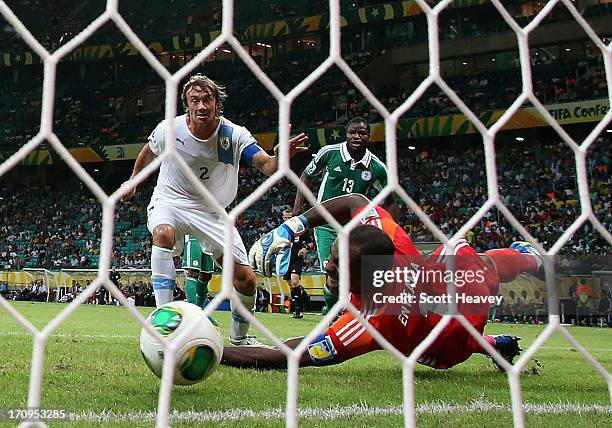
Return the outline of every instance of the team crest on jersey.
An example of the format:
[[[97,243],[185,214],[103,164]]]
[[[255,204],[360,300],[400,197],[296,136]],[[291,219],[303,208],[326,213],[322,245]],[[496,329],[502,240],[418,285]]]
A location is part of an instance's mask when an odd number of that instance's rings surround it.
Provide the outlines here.
[[[228,150],[230,146],[230,141],[228,137],[226,136],[221,139],[220,145],[223,150]]]
[[[372,179],[372,175],[371,171],[368,171],[366,170],[361,172],[361,177],[364,181],[368,181]]]
[[[314,343],[308,345],[308,351],[313,362],[318,363],[326,361],[334,358],[337,352],[329,336],[319,336]]]

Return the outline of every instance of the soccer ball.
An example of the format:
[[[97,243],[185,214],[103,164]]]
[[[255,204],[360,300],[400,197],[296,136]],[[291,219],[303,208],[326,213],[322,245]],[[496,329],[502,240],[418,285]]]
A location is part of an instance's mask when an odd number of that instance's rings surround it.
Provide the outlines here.
[[[223,350],[223,339],[219,328],[207,317],[202,317],[202,309],[194,304],[182,301],[167,303],[158,308],[149,315],[146,322],[162,336],[163,340],[170,342],[180,340],[177,350],[177,355],[173,381],[174,385],[190,385],[201,381],[213,373],[221,361]],[[147,365],[154,374],[161,378],[164,359],[164,350],[162,344],[143,327],[140,336],[140,350]],[[182,334],[188,330],[186,335]]]

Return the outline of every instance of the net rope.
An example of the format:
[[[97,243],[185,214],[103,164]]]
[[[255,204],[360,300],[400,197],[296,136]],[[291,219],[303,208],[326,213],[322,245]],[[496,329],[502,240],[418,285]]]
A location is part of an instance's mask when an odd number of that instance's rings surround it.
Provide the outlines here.
[[[563,4],[603,56],[610,102],[612,106],[612,43],[606,46],[569,0],[550,0],[528,25],[521,27],[498,0],[490,1],[517,36],[523,91],[495,124],[488,129],[446,83],[440,73],[438,17],[453,0],[443,0],[432,7],[423,0],[415,0],[426,16],[428,27],[429,74],[408,98],[392,113],[379,101],[342,58],[340,46],[340,0],[329,0],[330,21],[329,26],[330,40],[329,55],[319,66],[285,95],[258,66],[234,35],[234,0],[222,0],[222,33],[176,73],[170,74],[124,20],[118,10],[118,0],[108,0],[104,12],[71,40],[51,54],[43,47],[4,2],[0,0],[0,12],[28,46],[42,59],[44,66],[41,124],[38,134],[0,165],[0,177],[19,164],[33,150],[46,140],[94,195],[103,207],[100,257],[97,278],[72,302],[40,331],[0,296],[0,306],[33,337],[33,353],[27,407],[40,407],[41,386],[45,348],[48,338],[67,318],[101,286],[106,287],[131,315],[152,334],[157,335],[135,308],[127,304],[126,298],[109,279],[115,208],[128,186],[107,195],[72,156],[53,132],[53,112],[57,64],[68,54],[110,20],[166,83],[165,117],[168,121],[176,116],[178,85],[218,48],[227,43],[279,103],[280,169],[227,214],[176,153],[173,143],[175,130],[170,126],[166,138],[165,151],[130,182],[131,187],[139,184],[155,171],[164,159],[171,158],[187,171],[201,193],[220,213],[226,224],[226,243],[231,248],[233,239],[232,228],[238,216],[284,176],[295,185],[314,207],[317,199],[289,167],[288,149],[290,109],[293,101],[335,64],[384,119],[387,163],[389,183],[369,205],[374,207],[393,191],[398,195],[440,242],[450,245],[479,222],[490,209],[497,208],[510,224],[545,256],[545,268],[549,297],[549,324],[513,366],[508,364],[462,315],[446,315],[421,344],[406,358],[366,321],[349,301],[348,270],[348,257],[340,257],[340,299],[299,346],[291,351],[238,301],[233,301],[247,319],[286,354],[288,361],[286,412],[286,426],[295,427],[298,422],[298,361],[308,342],[324,331],[341,308],[346,308],[402,366],[404,424],[407,428],[416,426],[414,375],[417,360],[451,320],[455,317],[506,370],[511,396],[514,426],[524,427],[523,403],[521,398],[520,375],[525,365],[554,332],[560,332],[606,381],[612,403],[612,376],[566,329],[551,309],[559,305],[554,290],[554,266],[552,259],[583,224],[588,220],[611,245],[612,236],[595,216],[589,195],[586,164],[587,151],[612,120],[611,109],[582,143],[575,142],[554,119],[533,93],[529,44],[529,35],[558,4]],[[470,121],[483,138],[488,195],[488,199],[451,239],[447,238],[398,183],[396,128],[399,120],[432,85],[437,85]],[[518,110],[528,100],[574,153],[580,199],[581,214],[547,252],[502,203],[498,190],[494,143],[496,135]],[[172,375],[175,353],[168,352],[165,360],[156,416],[158,426],[168,426],[171,399]],[[232,252],[225,252],[223,260],[222,290],[201,315],[206,316],[225,299],[231,299],[233,267]],[[356,218],[342,228],[327,211],[316,208],[338,232],[340,254],[348,254],[348,234],[360,221]],[[172,346],[165,345],[168,351],[174,351]]]

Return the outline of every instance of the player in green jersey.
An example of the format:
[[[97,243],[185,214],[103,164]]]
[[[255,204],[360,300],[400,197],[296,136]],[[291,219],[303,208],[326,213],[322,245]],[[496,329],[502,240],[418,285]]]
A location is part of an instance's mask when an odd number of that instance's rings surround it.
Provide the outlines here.
[[[300,178],[310,189],[312,182],[312,178],[318,175],[323,174],[317,197],[317,202],[321,203],[332,198],[353,193],[361,194],[370,198],[372,190],[380,191],[388,182],[386,165],[368,149],[371,133],[369,123],[361,117],[356,117],[349,120],[346,125],[346,141],[338,144],[328,145],[321,148],[303,172]],[[329,256],[331,247],[337,236],[335,231],[330,225],[315,228],[314,233],[321,270],[325,272],[325,264]],[[337,300],[337,290],[331,289],[326,285],[324,289],[324,295],[327,309],[331,307]],[[385,207],[397,221],[399,209],[395,201],[395,197],[391,195],[385,200]],[[298,215],[302,212],[304,196],[298,191],[294,202],[293,215]]]

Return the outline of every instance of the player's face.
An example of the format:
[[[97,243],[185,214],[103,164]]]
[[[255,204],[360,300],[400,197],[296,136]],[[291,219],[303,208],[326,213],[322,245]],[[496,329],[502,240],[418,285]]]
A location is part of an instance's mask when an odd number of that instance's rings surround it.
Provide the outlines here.
[[[189,118],[192,123],[197,126],[206,126],[215,123],[216,115],[216,101],[213,95],[206,89],[199,86],[193,86],[186,94]]]
[[[338,265],[338,247],[335,241],[330,250],[330,254],[328,258],[326,266],[327,278],[327,284],[329,289],[334,291],[338,289],[339,284]]]
[[[346,132],[347,142],[349,150],[353,152],[359,152],[365,150],[369,142],[370,137],[370,133],[368,127],[365,123],[352,123],[347,127]]]

